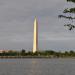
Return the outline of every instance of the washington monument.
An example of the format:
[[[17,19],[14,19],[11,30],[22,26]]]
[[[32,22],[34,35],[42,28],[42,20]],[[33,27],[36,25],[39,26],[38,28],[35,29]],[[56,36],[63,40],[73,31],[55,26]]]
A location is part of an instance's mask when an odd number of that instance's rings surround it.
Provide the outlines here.
[[[38,22],[35,16],[34,23],[34,28],[33,41],[33,48],[32,52],[35,53],[38,49]]]

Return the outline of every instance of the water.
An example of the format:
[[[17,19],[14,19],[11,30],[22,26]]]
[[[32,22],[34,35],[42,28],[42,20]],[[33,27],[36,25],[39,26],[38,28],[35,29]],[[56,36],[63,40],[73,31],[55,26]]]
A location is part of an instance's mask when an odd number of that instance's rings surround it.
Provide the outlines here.
[[[75,75],[75,59],[0,59],[0,75]]]

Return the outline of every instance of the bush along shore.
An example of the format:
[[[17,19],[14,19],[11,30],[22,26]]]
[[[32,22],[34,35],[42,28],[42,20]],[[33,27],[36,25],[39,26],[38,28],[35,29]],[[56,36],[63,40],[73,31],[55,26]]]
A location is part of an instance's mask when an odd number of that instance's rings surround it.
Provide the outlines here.
[[[15,51],[17,50],[13,51],[14,50],[4,51],[0,52],[0,58],[68,58],[72,57],[70,58],[75,57],[75,52],[73,50],[69,51],[62,52],[58,52],[51,50],[40,51],[33,53],[31,51],[25,52],[27,51],[23,49],[20,51]]]

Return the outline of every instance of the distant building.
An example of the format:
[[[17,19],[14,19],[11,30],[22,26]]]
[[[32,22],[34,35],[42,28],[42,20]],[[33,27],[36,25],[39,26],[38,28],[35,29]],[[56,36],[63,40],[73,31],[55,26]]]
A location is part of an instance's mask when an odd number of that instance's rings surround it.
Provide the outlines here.
[[[3,53],[3,50],[0,50],[0,53]]]
[[[10,51],[8,50],[0,50],[0,53],[6,52],[6,53]]]
[[[0,53],[5,53],[3,52],[7,53],[11,51],[12,52],[17,52],[14,50],[0,50]]]

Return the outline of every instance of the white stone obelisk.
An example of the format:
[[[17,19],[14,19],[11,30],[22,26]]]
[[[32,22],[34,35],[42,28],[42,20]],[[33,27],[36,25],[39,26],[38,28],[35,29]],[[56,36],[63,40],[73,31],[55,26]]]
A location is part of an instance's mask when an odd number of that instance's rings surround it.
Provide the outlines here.
[[[33,41],[33,50],[32,50],[34,54],[38,49],[38,23],[36,18],[35,16],[34,23],[34,28]]]

